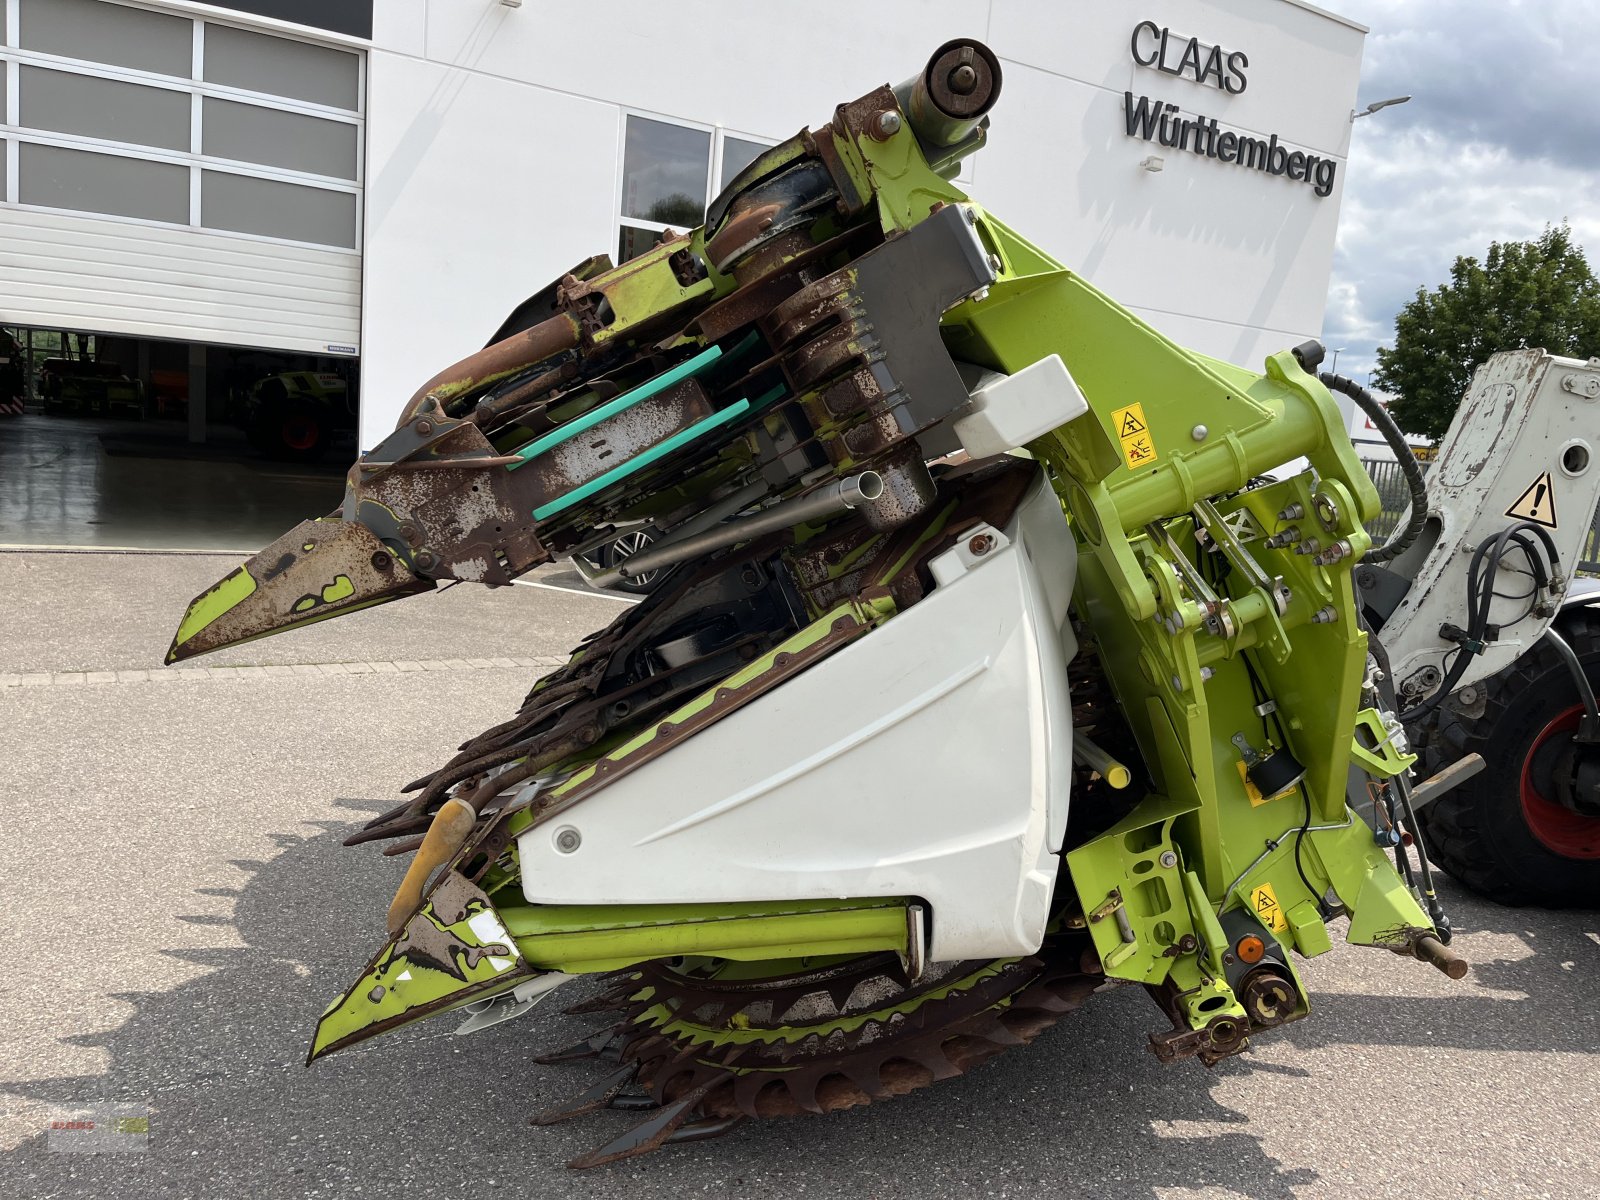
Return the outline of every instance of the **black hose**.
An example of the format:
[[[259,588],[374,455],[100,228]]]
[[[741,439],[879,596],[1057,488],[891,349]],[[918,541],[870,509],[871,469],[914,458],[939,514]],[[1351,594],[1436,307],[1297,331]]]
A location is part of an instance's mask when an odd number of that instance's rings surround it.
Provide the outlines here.
[[[1535,594],[1547,589],[1554,580],[1563,578],[1558,551],[1549,533],[1533,522],[1519,521],[1484,539],[1475,549],[1466,579],[1466,627],[1461,629],[1448,625],[1441,627],[1440,635],[1458,643],[1458,648],[1441,683],[1430,697],[1405,710],[1401,718],[1408,724],[1412,724],[1441,704],[1454,691],[1465,674],[1473,655],[1482,653],[1487,644],[1498,638],[1501,628],[1491,625],[1489,619],[1499,571],[1508,546],[1513,545],[1523,552],[1534,580]]]
[[[1395,558],[1412,544],[1420,533],[1426,520],[1428,509],[1425,480],[1415,456],[1401,431],[1383,405],[1365,389],[1348,378],[1323,371],[1317,378],[1325,387],[1348,395],[1373,422],[1395,455],[1411,493],[1410,516],[1405,528],[1382,543],[1373,547],[1363,559],[1368,562],[1383,562]]]

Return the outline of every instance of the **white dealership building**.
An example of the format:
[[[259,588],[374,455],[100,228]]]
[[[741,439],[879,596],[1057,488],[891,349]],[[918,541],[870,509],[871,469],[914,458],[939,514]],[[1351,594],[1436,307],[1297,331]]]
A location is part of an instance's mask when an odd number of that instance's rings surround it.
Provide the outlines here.
[[[182,351],[194,402],[172,421],[173,434],[201,443],[221,430],[220,362],[280,364],[360,383],[359,443],[373,445],[419,382],[480,345],[513,306],[588,255],[642,249],[664,229],[697,223],[709,198],[761,147],[828,119],[835,104],[915,74],[942,41],[976,35],[999,54],[1005,77],[988,144],[964,169],[959,181],[996,214],[1179,342],[1243,364],[1320,333],[1365,29],[1300,0],[1144,0],[1134,5],[1045,0],[905,0],[777,6],[693,0],[666,8],[636,0],[572,7],[513,0],[260,0],[222,5],[169,0],[0,0],[0,318],[29,356],[39,330],[83,352],[90,334],[133,375]]]

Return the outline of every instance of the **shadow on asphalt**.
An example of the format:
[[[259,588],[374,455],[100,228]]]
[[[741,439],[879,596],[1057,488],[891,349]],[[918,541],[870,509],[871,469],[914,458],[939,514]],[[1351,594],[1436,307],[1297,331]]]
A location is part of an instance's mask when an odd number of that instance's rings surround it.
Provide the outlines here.
[[[90,1100],[148,1103],[152,1110],[150,1151],[141,1157],[44,1154],[43,1135],[24,1145],[37,1194],[301,1194],[458,1195],[499,1189],[523,1194],[637,1196],[704,1188],[713,1194],[775,1189],[877,1196],[1064,1190],[1102,1196],[1155,1198],[1168,1189],[1216,1188],[1267,1200],[1320,1180],[1317,1171],[1269,1156],[1246,1115],[1214,1099],[1212,1085],[1250,1071],[1305,1076],[1303,1069],[1245,1057],[1208,1072],[1194,1063],[1162,1068],[1142,1046],[1160,1018],[1137,987],[1102,994],[1031,1046],[1014,1050],[968,1076],[888,1103],[834,1116],[744,1125],[725,1138],[582,1174],[567,1174],[562,1164],[640,1119],[616,1112],[550,1129],[530,1128],[527,1116],[583,1089],[595,1077],[593,1063],[539,1068],[531,1056],[587,1033],[589,1022],[551,1009],[468,1038],[454,1038],[450,1016],[389,1035],[306,1069],[300,1064],[314,1021],[376,947],[396,865],[339,844],[349,827],[327,824],[313,836],[281,835],[282,852],[268,862],[244,863],[249,882],[235,893],[233,919],[197,918],[236,930],[242,947],[169,952],[208,971],[171,991],[123,996],[137,1010],[118,1030],[75,1042],[104,1047],[110,1062],[106,1075],[35,1081],[18,1089],[34,1099],[68,1106]],[[1315,1018],[1277,1034],[1305,1050],[1336,1043],[1441,1045],[1526,1050],[1574,1049],[1570,1023],[1588,991],[1573,984],[1572,969],[1600,974],[1600,951],[1573,926],[1458,899],[1462,926],[1516,933],[1546,927],[1529,959],[1479,966],[1483,983],[1529,995],[1528,1001],[1463,994],[1447,1000],[1345,995],[1319,996]],[[1198,1136],[1180,1136],[1168,1123],[1212,1125]],[[567,1004],[584,994],[576,984],[561,994]],[[363,818],[372,802],[344,801]]]

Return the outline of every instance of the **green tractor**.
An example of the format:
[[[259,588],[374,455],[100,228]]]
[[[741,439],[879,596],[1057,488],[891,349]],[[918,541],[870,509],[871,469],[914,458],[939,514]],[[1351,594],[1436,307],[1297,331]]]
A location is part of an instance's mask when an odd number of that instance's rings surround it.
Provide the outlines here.
[[[321,460],[336,444],[352,442],[357,429],[358,411],[355,396],[344,378],[332,373],[303,370],[281,372],[258,380],[246,395],[242,420],[251,445],[268,457],[309,462]]]

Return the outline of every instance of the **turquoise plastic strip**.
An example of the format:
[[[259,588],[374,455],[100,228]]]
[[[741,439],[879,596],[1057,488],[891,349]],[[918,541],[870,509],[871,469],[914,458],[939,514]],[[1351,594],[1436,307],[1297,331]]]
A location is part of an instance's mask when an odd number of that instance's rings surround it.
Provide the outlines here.
[[[592,428],[597,424],[655,395],[669,387],[705,369],[722,355],[721,347],[712,346],[701,353],[624,394],[563,425],[515,452],[522,462],[508,465],[508,469],[515,470],[533,458]]]
[[[714,431],[750,411],[751,405],[748,399],[742,400],[683,430],[657,445],[554,500],[534,510],[533,518],[543,520],[561,512],[591,495],[633,474],[677,449]]]
[[[779,384],[755,400],[752,406],[753,410],[759,410],[787,392],[787,387],[783,384]]]
[[[731,349],[726,353],[725,362],[730,363],[735,362],[746,354],[756,346],[760,340],[760,336],[757,332],[752,331]]]

